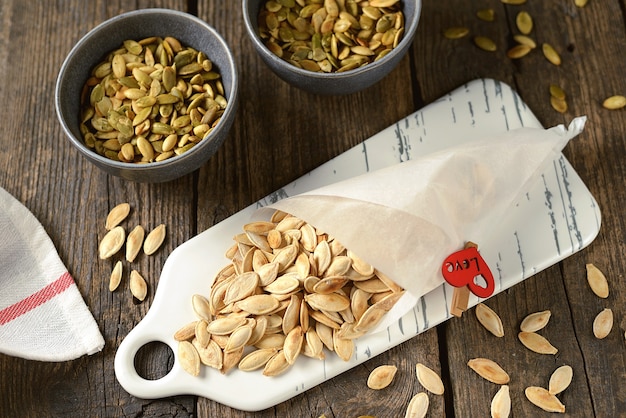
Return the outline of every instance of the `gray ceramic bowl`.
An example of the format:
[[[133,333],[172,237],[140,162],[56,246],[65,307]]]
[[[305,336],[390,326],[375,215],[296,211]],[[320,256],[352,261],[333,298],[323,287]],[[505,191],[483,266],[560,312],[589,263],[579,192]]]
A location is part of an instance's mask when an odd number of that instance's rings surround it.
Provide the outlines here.
[[[263,60],[280,78],[294,86],[313,93],[328,95],[340,95],[353,93],[364,89],[378,82],[394,69],[407,52],[415,36],[420,16],[422,0],[402,0],[402,8],[405,18],[405,32],[403,38],[396,48],[382,59],[365,65],[356,69],[340,73],[318,73],[298,68],[273,54],[263,43],[259,35],[257,19],[260,7],[264,4],[266,0],[242,0],[243,14],[246,29],[254,47]]]
[[[135,182],[165,182],[182,176],[194,171],[204,164],[218,149],[225,139],[232,125],[237,108],[238,82],[236,68],[232,54],[222,37],[204,21],[186,13],[165,9],[144,9],[119,15],[104,22],[87,33],[73,48],[65,60],[58,75],[55,94],[55,103],[57,115],[62,127],[70,142],[85,158],[107,173]],[[81,90],[93,67],[101,61],[110,52],[118,48],[126,39],[138,40],[153,36],[171,36],[176,38],[184,45],[205,53],[220,73],[228,104],[220,122],[205,138],[187,152],[163,161],[144,164],[137,164],[115,161],[102,156],[85,146],[79,128],[80,102]]]

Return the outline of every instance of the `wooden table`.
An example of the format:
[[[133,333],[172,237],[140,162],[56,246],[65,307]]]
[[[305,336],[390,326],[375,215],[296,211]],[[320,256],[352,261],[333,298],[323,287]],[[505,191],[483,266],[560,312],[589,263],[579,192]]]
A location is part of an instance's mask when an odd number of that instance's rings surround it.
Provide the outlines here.
[[[403,416],[409,399],[423,389],[414,376],[415,362],[427,363],[444,377],[445,396],[430,395],[430,416],[488,416],[490,400],[498,387],[480,378],[465,365],[470,357],[496,358],[511,375],[512,416],[548,416],[524,398],[523,389],[530,385],[546,385],[550,373],[560,364],[570,364],[575,372],[572,384],[560,397],[572,417],[626,417],[626,307],[625,210],[626,109],[610,111],[601,107],[604,99],[615,94],[626,94],[626,51],[625,2],[616,0],[590,0],[586,8],[576,8],[573,0],[529,2],[522,6],[503,5],[500,1],[425,0],[418,32],[409,54],[387,78],[363,92],[343,97],[321,97],[303,92],[279,80],[259,59],[244,31],[240,1],[141,0],[132,3],[136,8],[163,7],[182,10],[200,16],[222,33],[234,52],[240,76],[240,105],[234,127],[220,151],[197,172],[166,184],[135,184],[108,176],[85,161],[66,141],[55,115],[53,97],[56,75],[66,54],[79,38],[100,22],[134,8],[126,1],[66,1],[4,0],[0,6],[0,96],[4,108],[0,153],[0,185],[26,205],[45,227],[103,333],[107,344],[101,353],[64,363],[43,363],[0,355],[0,416],[93,416],[312,417]],[[493,78],[512,85],[545,126],[567,123],[577,115],[588,115],[586,130],[564,152],[599,203],[603,215],[601,233],[589,247],[486,302],[501,316],[507,333],[503,339],[489,338],[471,312],[419,335],[356,368],[272,408],[256,413],[245,413],[202,398],[183,396],[146,401],[129,395],[116,380],[112,365],[118,345],[149,309],[166,255],[185,241],[461,85],[480,76]],[[119,202],[130,202],[135,219],[145,225],[167,224],[169,233],[163,248],[155,256],[140,258],[138,266],[149,282],[150,294],[145,302],[136,306],[127,292],[109,293],[107,286],[111,265],[97,259],[96,250],[103,233],[103,218]],[[519,61],[507,58],[505,51],[514,45],[515,16],[524,9],[534,18],[533,39],[552,44],[562,56],[562,66],[551,65],[537,49]],[[560,350],[558,356],[540,356],[522,347],[515,332],[526,313],[550,309],[553,316],[544,334]],[[170,369],[174,356],[161,346],[148,346],[137,361],[146,377],[160,377]],[[389,362],[400,368],[393,386],[377,393],[364,385],[371,369]],[[610,281],[611,295],[603,301],[592,294],[585,280],[585,263],[599,265]],[[595,315],[607,306],[615,313],[614,329],[605,340],[595,339],[590,328]],[[568,112],[558,113],[550,105],[549,84],[559,84],[567,94]],[[463,25],[471,30],[466,38],[450,41],[441,34],[447,27]],[[481,51],[471,40],[480,34],[491,37],[498,46],[496,53]],[[479,21],[475,13],[484,7],[495,10],[495,22]]]

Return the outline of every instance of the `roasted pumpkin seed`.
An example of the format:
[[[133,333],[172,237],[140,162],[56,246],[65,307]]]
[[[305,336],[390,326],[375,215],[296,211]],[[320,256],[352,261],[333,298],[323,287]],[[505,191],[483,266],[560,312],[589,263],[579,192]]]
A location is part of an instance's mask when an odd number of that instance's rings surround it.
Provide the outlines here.
[[[549,393],[548,390],[542,387],[530,386],[525,389],[525,394],[528,400],[532,403],[545,411],[552,412],[565,413],[565,407],[558,398],[554,395]]]
[[[501,366],[494,361],[486,358],[475,358],[468,361],[468,366],[483,378],[497,384],[503,385],[509,383],[510,379],[509,375],[504,370]]]
[[[391,384],[394,378],[397,371],[397,367],[392,365],[381,365],[372,370],[368,376],[367,385],[370,389],[379,390],[385,388]]]
[[[573,376],[573,370],[571,366],[567,365],[563,365],[555,370],[552,374],[549,380],[548,391],[551,395],[556,395],[564,391],[570,384],[572,380]]]
[[[605,308],[596,316],[593,322],[593,331],[595,338],[602,339],[608,336],[613,326],[613,311],[609,308]]]
[[[509,417],[511,410],[511,401],[509,387],[508,385],[502,385],[493,398],[491,402],[491,407],[490,409],[492,418],[505,418]]]
[[[433,370],[421,363],[416,363],[416,372],[417,378],[419,382],[425,389],[434,394],[438,395],[442,395],[444,392],[444,386],[440,376]]]

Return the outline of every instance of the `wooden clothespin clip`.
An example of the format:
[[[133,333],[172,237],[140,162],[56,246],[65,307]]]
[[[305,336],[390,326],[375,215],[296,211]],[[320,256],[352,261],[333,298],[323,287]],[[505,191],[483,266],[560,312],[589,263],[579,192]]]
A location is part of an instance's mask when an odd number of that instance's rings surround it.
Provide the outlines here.
[[[478,296],[484,298],[491,296],[495,288],[495,283],[491,272],[488,266],[478,251],[478,245],[468,240],[463,249],[454,253],[447,257],[442,266],[442,272],[446,281],[452,285],[454,289],[451,306],[451,314],[459,318],[467,308],[470,292]],[[483,277],[485,286],[476,282],[476,277]]]

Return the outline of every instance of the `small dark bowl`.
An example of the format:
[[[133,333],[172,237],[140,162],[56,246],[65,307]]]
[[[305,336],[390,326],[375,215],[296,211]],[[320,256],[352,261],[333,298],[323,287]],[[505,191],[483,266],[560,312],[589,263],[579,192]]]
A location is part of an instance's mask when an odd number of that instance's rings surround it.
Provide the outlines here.
[[[186,13],[167,9],[144,9],[119,15],[102,23],[87,33],[72,49],[64,61],[58,75],[55,93],[55,103],[57,115],[61,125],[71,144],[88,160],[107,173],[132,181],[150,183],[170,181],[194,171],[204,164],[218,149],[226,138],[234,120],[238,97],[238,81],[235,63],[230,49],[219,33],[204,21]],[[84,144],[79,126],[81,90],[91,71],[107,54],[121,46],[124,40],[138,40],[152,36],[171,36],[176,38],[184,45],[205,53],[220,73],[228,104],[218,125],[200,142],[185,153],[160,162],[138,164],[115,161],[98,154]]]
[[[405,32],[403,38],[395,49],[380,60],[365,65],[356,69],[340,73],[318,73],[299,68],[278,57],[265,46],[259,35],[257,18],[260,8],[266,0],[242,0],[243,14],[246,29],[256,51],[267,65],[282,79],[292,85],[309,92],[326,95],[341,95],[350,94],[367,88],[378,82],[394,69],[407,52],[413,41],[418,25],[422,4],[422,0],[402,0],[402,9],[405,19]]]

